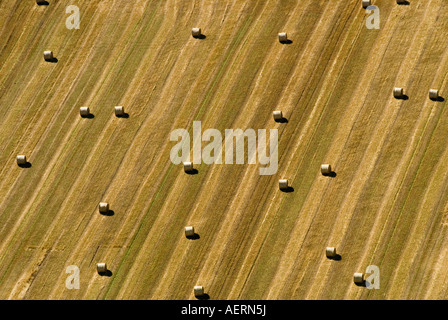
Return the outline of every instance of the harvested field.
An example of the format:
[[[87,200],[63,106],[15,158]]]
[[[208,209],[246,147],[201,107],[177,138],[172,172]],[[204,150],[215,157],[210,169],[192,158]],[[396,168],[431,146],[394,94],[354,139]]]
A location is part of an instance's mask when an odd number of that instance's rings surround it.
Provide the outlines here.
[[[397,5],[396,1],[377,0],[372,3],[380,8],[380,29],[366,29],[366,12],[359,0],[223,0],[48,0],[49,5],[39,6],[33,1],[0,1],[0,233],[0,299],[195,299],[193,288],[200,283],[212,299],[447,299],[448,278],[444,266],[448,253],[448,173],[442,165],[448,161],[448,113],[446,103],[448,88],[448,2],[443,0],[411,1],[410,5]],[[185,174],[183,165],[170,162],[170,133],[177,128],[192,130],[193,121],[201,121],[202,129],[278,129],[278,171],[273,175],[259,175],[259,164],[195,164],[196,174]],[[370,264],[380,267],[381,288],[372,290],[353,284],[353,273],[364,272]],[[66,29],[66,6],[77,5],[81,13],[80,29]],[[80,268],[80,289],[66,289],[66,268],[72,264]],[[326,258],[325,248],[336,246],[340,260]],[[278,180],[287,178],[293,192],[279,191]],[[320,165],[331,162],[333,176],[321,175]],[[288,116],[286,123],[272,120],[275,109]],[[53,50],[56,60],[49,63],[42,58],[44,50]],[[197,235],[193,240],[185,237],[185,226],[193,226]],[[403,88],[407,98],[394,99],[393,87]],[[115,117],[114,106],[125,106],[127,117]],[[110,203],[109,214],[98,214],[98,203]],[[17,166],[16,155],[27,155],[28,167]],[[97,263],[107,263],[108,275],[97,273]],[[430,88],[437,88],[440,98],[435,101],[428,98]],[[279,43],[278,33],[286,31],[290,43]],[[80,117],[80,107],[89,105],[90,117]],[[193,27],[201,27],[202,37],[192,37]]]

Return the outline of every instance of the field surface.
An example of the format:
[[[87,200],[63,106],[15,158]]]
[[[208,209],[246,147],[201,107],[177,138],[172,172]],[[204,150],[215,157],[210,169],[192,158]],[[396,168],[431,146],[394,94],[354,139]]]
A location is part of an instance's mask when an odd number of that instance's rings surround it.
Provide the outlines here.
[[[49,5],[37,6],[34,0],[0,0],[0,257],[0,299],[194,299],[193,286],[202,285],[211,299],[446,299],[448,295],[448,170],[448,112],[445,99],[433,101],[428,98],[429,88],[438,88],[443,98],[448,92],[448,0],[411,0],[407,6],[387,0],[372,1],[380,9],[380,29],[366,28],[367,13],[358,0],[201,0],[49,0]],[[279,170],[273,175],[259,175],[260,164],[197,164],[197,174],[189,175],[170,161],[170,133],[178,127],[192,131],[193,121],[201,121],[202,129],[278,129]],[[371,289],[353,284],[354,272],[365,272],[370,264],[380,268],[380,289]],[[80,8],[80,29],[68,30],[66,7],[73,4]],[[80,268],[80,289],[66,289],[67,267],[74,265]],[[332,176],[321,176],[320,164],[330,162],[336,173]],[[336,246],[341,260],[326,259],[325,247]],[[184,227],[192,224],[199,237],[193,241],[184,237]],[[110,202],[111,215],[99,215],[98,204],[102,201]],[[280,192],[277,180],[289,179],[293,192]],[[30,166],[23,168],[16,165],[16,155],[27,154]],[[110,273],[101,277],[96,271],[97,262],[106,262]],[[113,106],[123,105],[129,117],[115,118]],[[272,111],[281,109],[288,122],[274,122]],[[404,87],[406,99],[394,99],[392,88]],[[198,39],[191,37],[191,27],[201,27],[205,37]],[[45,62],[42,55],[45,50],[53,50],[57,61]],[[89,105],[93,117],[81,118],[78,108]],[[277,34],[287,31],[290,44],[279,43]]]

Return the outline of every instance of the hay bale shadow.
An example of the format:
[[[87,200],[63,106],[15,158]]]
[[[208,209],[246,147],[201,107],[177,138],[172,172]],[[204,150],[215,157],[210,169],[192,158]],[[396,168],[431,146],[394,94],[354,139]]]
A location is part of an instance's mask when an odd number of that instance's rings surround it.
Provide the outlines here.
[[[284,117],[280,118],[282,119],[275,119],[275,122],[282,123],[288,123],[288,120]]]
[[[112,210],[108,210],[107,212],[101,212],[102,215],[108,216],[112,216],[116,213]]]
[[[337,254],[333,257],[327,257],[331,260],[340,261],[342,258],[339,254]]]
[[[323,173],[322,175],[324,176],[331,177],[333,178],[337,176],[336,172],[332,171],[329,173]]]
[[[185,172],[190,175],[194,175],[198,174],[198,170],[197,169],[194,169],[186,171]]]
[[[355,283],[356,286],[361,287],[366,287],[366,281],[364,280],[360,283]]]
[[[193,38],[198,39],[202,39],[200,40],[206,39],[206,36],[203,34],[202,34],[198,36],[193,36]]]
[[[22,168],[28,168],[32,167],[32,164],[31,163],[27,161],[25,164],[19,164],[18,166]]]
[[[122,114],[124,115],[116,115],[116,117],[121,118],[129,118],[129,114],[127,113]]]
[[[429,98],[433,101],[438,102],[443,102],[446,100],[442,97],[440,96],[436,98]]]
[[[407,100],[410,98],[406,95],[403,95],[399,97],[396,97],[396,99],[401,100]]]
[[[106,272],[100,272],[99,275],[101,276],[110,277],[114,274],[109,270],[104,271]]]
[[[292,44],[293,42],[293,41],[289,39],[287,40],[280,41],[280,43],[285,44]]]
[[[38,4],[36,5],[48,6],[49,4],[49,2],[47,1],[40,1],[36,3]]]
[[[55,58],[53,58],[46,60],[47,62],[52,63],[57,63],[59,60],[58,59],[54,57]]]
[[[405,1],[402,3],[398,3],[398,5],[410,5],[410,2],[409,1]]]
[[[83,118],[93,119],[95,116],[91,113],[87,114],[89,115],[81,115],[82,119]]]
[[[186,235],[187,239],[191,240],[195,240],[200,239],[200,238],[199,234],[195,233],[193,233],[195,234],[191,236],[187,236]]]
[[[290,186],[288,187],[283,189],[279,189],[283,192],[288,193],[294,192],[294,188]]]
[[[210,296],[206,293],[202,294],[204,295],[197,296],[195,297],[199,300],[209,300],[210,298]]]

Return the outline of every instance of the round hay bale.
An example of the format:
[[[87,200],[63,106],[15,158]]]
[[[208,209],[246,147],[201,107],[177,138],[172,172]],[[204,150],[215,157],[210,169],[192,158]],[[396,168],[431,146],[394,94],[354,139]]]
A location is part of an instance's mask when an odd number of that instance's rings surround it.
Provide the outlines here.
[[[81,117],[86,117],[90,115],[90,111],[89,107],[81,107],[80,109],[80,113]]]
[[[107,267],[106,263],[97,263],[97,271],[99,274],[106,273],[107,271]]]
[[[283,116],[282,111],[274,111],[273,113],[273,117],[275,121],[279,121],[283,119]]]
[[[117,117],[121,117],[125,115],[124,107],[122,106],[115,106],[114,111],[115,109],[115,114]]]
[[[205,292],[204,291],[204,287],[202,286],[194,286],[194,293],[195,297],[199,297],[203,296]]]
[[[332,173],[331,165],[329,164],[322,164],[321,167],[321,172],[323,175],[327,175]]]
[[[194,170],[193,163],[191,162],[184,162],[184,171],[187,172],[192,172]]]
[[[439,98],[439,93],[437,89],[430,89],[429,92],[429,98],[435,100]]]
[[[108,213],[109,211],[109,204],[105,202],[100,202],[99,205],[99,212],[102,213]]]
[[[53,52],[51,51],[44,51],[44,58],[46,61],[50,61],[54,59]]]
[[[354,273],[354,283],[359,284],[363,284],[364,282],[364,274],[362,273]]]
[[[17,163],[20,167],[21,165],[25,165],[27,164],[27,160],[25,155],[18,155],[16,159],[17,161]]]
[[[366,8],[371,5],[371,0],[362,0],[362,7],[365,8]]]
[[[403,88],[401,88],[395,87],[393,90],[393,95],[395,98],[399,98],[403,97],[404,93],[404,92]]]
[[[326,250],[326,256],[329,258],[335,258],[337,256],[336,249],[335,247],[327,247]]]
[[[194,228],[193,226],[189,226],[185,227],[185,236],[188,237],[193,237],[195,235]]]
[[[282,32],[278,34],[279,41],[282,42],[286,42],[288,39],[287,34],[286,32]]]
[[[280,179],[279,182],[279,186],[280,190],[287,190],[289,187],[289,183],[287,179]]]
[[[192,36],[195,37],[200,37],[202,33],[201,32],[201,28],[195,27],[193,28],[192,29]]]

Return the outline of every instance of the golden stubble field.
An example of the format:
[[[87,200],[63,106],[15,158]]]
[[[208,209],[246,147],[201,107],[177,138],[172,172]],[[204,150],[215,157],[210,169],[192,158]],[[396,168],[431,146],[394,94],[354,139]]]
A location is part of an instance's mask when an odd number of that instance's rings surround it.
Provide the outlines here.
[[[448,119],[445,100],[433,101],[428,98],[429,88],[436,88],[447,99],[448,47],[448,3],[443,0],[411,0],[409,5],[397,5],[394,1],[374,0],[380,11],[380,29],[366,29],[367,14],[359,1],[293,0],[212,1],[150,0],[49,0],[49,5],[37,6],[34,1],[0,1],[0,248],[0,299],[194,299],[193,286],[202,285],[211,299],[446,299],[448,246],[447,240],[448,184]],[[279,167],[275,175],[260,176],[258,165],[201,164],[196,175],[185,174],[181,165],[170,163],[170,133],[179,127],[191,131],[193,121],[201,121],[202,129],[279,129]],[[380,268],[380,289],[371,289],[353,284],[354,272],[364,272],[370,264]],[[80,29],[68,30],[66,24],[68,5],[78,5],[81,15]],[[80,270],[80,289],[66,289],[67,267],[75,264]],[[320,164],[329,162],[337,172],[335,177],[321,176]],[[325,258],[325,247],[335,246],[342,259],[336,261]],[[280,192],[277,180],[285,178],[289,180],[294,192]],[[114,215],[99,215],[98,203],[108,201]],[[31,166],[25,169],[16,165],[17,154],[26,154]],[[200,239],[185,239],[184,227],[192,224]],[[106,262],[111,273],[101,277],[96,271],[97,262]],[[392,87],[403,87],[408,99],[394,99]],[[116,118],[113,111],[116,105],[124,106],[129,118]],[[57,63],[44,62],[43,50],[53,50]],[[274,122],[272,111],[281,109],[288,122]],[[201,26],[205,39],[192,38],[191,27]],[[79,107],[88,105],[94,117],[80,118]],[[292,43],[279,43],[277,34],[285,30]]]

